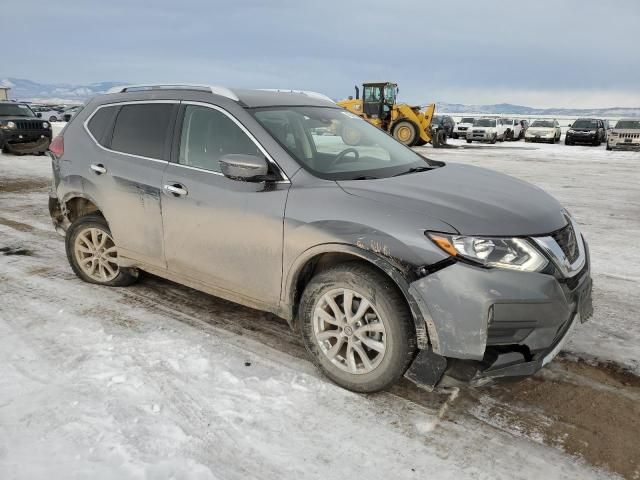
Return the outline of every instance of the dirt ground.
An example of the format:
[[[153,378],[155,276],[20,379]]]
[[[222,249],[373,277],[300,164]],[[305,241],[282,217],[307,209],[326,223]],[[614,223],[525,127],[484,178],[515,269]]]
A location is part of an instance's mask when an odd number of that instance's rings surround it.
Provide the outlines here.
[[[435,410],[443,422],[472,421],[532,442],[549,446],[576,457],[587,463],[631,480],[640,478],[640,377],[627,365],[569,350],[534,377],[519,381],[504,382],[477,389],[443,390],[428,394],[405,380],[389,392],[409,403]],[[284,321],[269,314],[254,311],[152,276],[146,276],[138,285],[120,291],[123,305],[171,317],[197,328],[205,324],[257,341],[263,345],[304,360],[307,355],[298,336],[291,332]],[[15,178],[3,181],[0,190],[0,224],[23,235],[52,241],[47,248],[63,249],[62,238],[45,229],[48,215],[44,201],[49,181],[43,178]],[[14,241],[4,243],[0,236],[0,255],[31,256],[31,250]],[[123,328],[135,330],[143,327],[128,315],[119,315],[114,311],[113,320]],[[45,263],[31,267],[29,273],[36,276],[59,275],[52,266]],[[21,197],[19,210],[2,201]]]

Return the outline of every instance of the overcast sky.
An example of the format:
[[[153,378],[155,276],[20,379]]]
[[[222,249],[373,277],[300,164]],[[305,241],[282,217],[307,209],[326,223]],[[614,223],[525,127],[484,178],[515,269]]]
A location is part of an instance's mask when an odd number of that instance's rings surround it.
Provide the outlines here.
[[[640,0],[469,0],[306,1],[302,0],[155,0],[151,2],[116,0],[8,0],[0,8],[0,37],[2,41],[0,77],[26,78],[43,83],[86,83],[113,80],[137,83],[167,81],[216,83],[234,87],[314,89],[340,99],[352,93],[354,84],[367,80],[394,80],[399,83],[401,100],[422,103],[433,101],[475,104],[508,102],[538,107],[640,107]]]

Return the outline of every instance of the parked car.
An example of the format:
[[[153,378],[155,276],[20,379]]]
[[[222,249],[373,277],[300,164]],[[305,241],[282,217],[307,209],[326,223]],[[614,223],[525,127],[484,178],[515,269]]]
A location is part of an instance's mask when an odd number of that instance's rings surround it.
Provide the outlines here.
[[[441,130],[445,133],[446,137],[452,137],[453,131],[455,126],[455,122],[451,116],[445,115],[435,115],[432,119],[431,128],[434,133]]]
[[[501,121],[505,129],[505,135],[504,133],[505,140],[518,140],[524,137],[525,130],[523,128],[521,121],[517,119],[506,118],[502,118]]]
[[[62,120],[66,122],[69,122],[72,117],[79,111],[82,109],[82,106],[73,106],[64,110],[63,114],[62,115]]]
[[[451,137],[455,139],[460,138],[466,138],[467,133],[468,129],[472,127],[474,119],[473,117],[463,117],[460,122],[458,122],[455,126]]]
[[[434,387],[446,372],[473,382],[534,373],[558,354],[572,327],[588,319],[592,312],[589,252],[577,224],[557,201],[537,187],[489,169],[427,159],[319,93],[305,92],[233,90],[223,87],[168,87],[124,88],[91,99],[50,145],[54,180],[48,207],[57,231],[63,233],[70,266],[81,280],[105,286],[126,286],[136,281],[140,269],[236,302],[282,316],[299,332],[312,359],[336,384],[361,393],[385,389],[404,375],[418,383]],[[340,133],[331,142],[310,132],[322,125]]]
[[[501,119],[493,118],[480,118],[474,120],[472,128],[467,131],[466,140],[467,143],[472,143],[472,141],[479,141],[494,144],[499,140],[504,141],[506,129]]]
[[[565,145],[573,145],[577,143],[586,143],[597,146],[601,145],[602,142],[606,142],[606,129],[603,121],[599,119],[587,118],[580,118],[571,124],[565,135]]]
[[[51,127],[49,122],[40,120],[27,104],[8,101],[0,101],[0,150],[4,153],[10,153],[22,154],[26,153],[43,155],[48,149],[52,135]]]
[[[619,149],[640,149],[640,120],[632,119],[623,119],[618,121],[608,137],[606,149],[608,150]]]
[[[34,106],[33,110],[39,118],[47,119],[50,122],[55,122],[61,119],[62,117],[60,112],[50,107],[40,106]]]
[[[540,141],[554,143],[560,140],[562,134],[560,126],[557,120],[553,119],[554,120],[535,120],[527,130],[525,134],[525,142],[536,142]]]

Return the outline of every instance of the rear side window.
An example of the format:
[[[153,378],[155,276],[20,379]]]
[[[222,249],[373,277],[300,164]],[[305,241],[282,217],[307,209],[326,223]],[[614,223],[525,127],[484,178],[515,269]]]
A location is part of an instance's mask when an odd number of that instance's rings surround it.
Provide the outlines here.
[[[174,104],[160,103],[151,103],[147,104],[135,104],[122,106],[116,120],[111,143],[111,149],[120,152],[157,159],[166,159],[165,150],[165,144],[170,136],[168,131],[174,109]]]
[[[108,132],[112,124],[113,119],[119,107],[115,106],[104,107],[97,110],[88,123],[88,128],[91,134],[100,145],[105,146],[108,136]]]
[[[226,115],[214,109],[200,106],[188,105],[185,109],[181,135],[179,164],[200,168],[220,173],[219,161],[220,157],[227,154],[244,154],[260,156],[264,156],[256,145],[239,126]]]

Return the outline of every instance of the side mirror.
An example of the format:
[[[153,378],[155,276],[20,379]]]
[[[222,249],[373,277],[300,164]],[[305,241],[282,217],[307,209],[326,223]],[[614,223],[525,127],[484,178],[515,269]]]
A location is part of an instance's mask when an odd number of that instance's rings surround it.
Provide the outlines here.
[[[572,124],[570,123],[569,122],[568,127],[572,127]]]
[[[42,114],[41,112],[37,112],[36,115],[38,118],[42,118]]]
[[[268,177],[268,165],[266,159],[254,155],[238,154],[228,154],[223,156],[219,160],[219,164],[223,175],[231,179],[235,180],[251,182],[259,182],[276,179]]]

